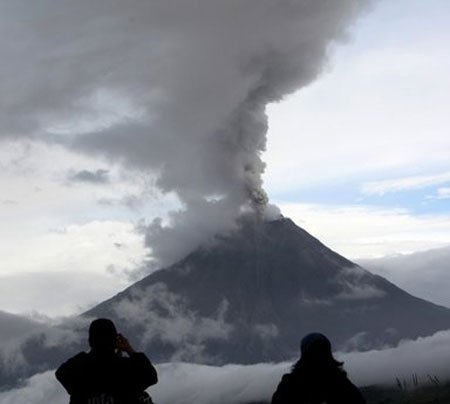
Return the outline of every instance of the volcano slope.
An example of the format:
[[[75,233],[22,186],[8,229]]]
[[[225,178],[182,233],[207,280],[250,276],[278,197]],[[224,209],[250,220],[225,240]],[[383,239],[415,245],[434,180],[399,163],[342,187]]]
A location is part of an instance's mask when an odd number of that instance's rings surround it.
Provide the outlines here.
[[[379,276],[374,275],[331,250],[287,218],[271,222],[247,222],[235,233],[217,239],[213,245],[196,250],[174,265],[151,274],[114,297],[100,304],[84,315],[96,317],[109,317],[115,320],[121,330],[143,346],[157,361],[184,360],[206,363],[248,363],[288,360],[296,356],[300,338],[310,331],[320,331],[329,336],[338,350],[363,350],[395,345],[402,339],[430,335],[439,330],[450,328],[450,309],[436,305],[411,295]]]

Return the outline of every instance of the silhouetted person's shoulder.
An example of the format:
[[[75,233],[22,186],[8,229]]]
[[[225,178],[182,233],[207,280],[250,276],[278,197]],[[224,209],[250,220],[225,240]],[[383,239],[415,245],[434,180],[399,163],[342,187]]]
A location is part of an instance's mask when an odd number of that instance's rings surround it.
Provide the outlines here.
[[[277,387],[277,388],[272,397],[271,404],[283,404],[292,403],[296,402],[296,391],[301,386],[298,386],[293,374],[289,373],[283,376],[280,382]]]
[[[158,382],[156,370],[150,361],[144,353],[135,352],[128,357],[111,356],[111,357],[98,356],[93,353],[81,352],[68,360],[59,367],[56,372],[56,377],[65,388],[70,395],[83,394],[87,392],[99,390],[103,389],[116,392],[137,391],[142,391]]]
[[[365,400],[357,387],[349,380],[344,372],[339,372],[332,376],[318,379],[314,379],[305,375],[290,373],[283,375],[282,379],[273,395],[271,402],[273,404],[303,404],[321,402],[325,402],[329,404],[365,404]]]
[[[87,352],[81,352],[76,355],[65,362],[56,370],[55,375],[57,379],[63,386],[70,395],[77,390],[79,389],[79,384],[80,376],[85,370],[89,368],[89,360]]]

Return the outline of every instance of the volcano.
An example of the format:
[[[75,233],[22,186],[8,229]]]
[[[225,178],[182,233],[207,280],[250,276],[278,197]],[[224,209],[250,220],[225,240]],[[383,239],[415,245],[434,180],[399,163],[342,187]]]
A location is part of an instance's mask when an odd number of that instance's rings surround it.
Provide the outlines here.
[[[109,317],[115,320],[121,330],[143,346],[158,361],[187,360],[205,363],[250,363],[289,360],[297,355],[300,337],[309,332],[319,331],[330,337],[336,349],[347,350],[364,350],[396,345],[401,340],[430,335],[437,331],[450,328],[450,309],[436,305],[411,295],[379,276],[373,274],[331,250],[288,218],[269,222],[245,221],[239,231],[216,239],[213,245],[196,250],[172,266],[156,271],[117,295],[93,308],[84,315],[98,317]]]

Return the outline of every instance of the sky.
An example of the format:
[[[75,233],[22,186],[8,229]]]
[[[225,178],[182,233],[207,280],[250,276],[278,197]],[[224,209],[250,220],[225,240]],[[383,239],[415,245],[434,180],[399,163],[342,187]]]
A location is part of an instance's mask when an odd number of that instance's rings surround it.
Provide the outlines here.
[[[285,207],[284,212],[293,217],[345,255],[352,257],[372,257],[409,252],[448,245],[450,208],[448,191],[450,180],[449,92],[450,80],[447,73],[450,59],[445,49],[450,40],[450,30],[447,23],[450,12],[450,5],[442,1],[383,2],[378,3],[368,15],[356,24],[348,44],[340,47],[334,52],[327,70],[317,81],[281,103],[269,107],[271,123],[268,139],[266,186],[272,199]]]
[[[193,237],[192,226],[210,234],[227,222],[243,204],[242,188],[235,189],[237,174],[227,168],[227,158],[253,166],[242,181],[246,187],[260,190],[260,178],[271,203],[330,247],[349,258],[363,260],[431,250],[440,252],[450,245],[450,146],[448,106],[450,102],[450,57],[448,53],[450,4],[442,0],[396,0],[374,2],[345,34],[330,32],[339,42],[327,50],[327,63],[310,62],[317,69],[303,77],[295,77],[303,88],[276,102],[266,95],[268,122],[267,145],[255,135],[247,146],[254,154],[206,153],[198,165],[215,180],[187,178],[181,167],[194,163],[197,148],[213,140],[201,136],[192,151],[188,142],[169,147],[158,138],[147,146],[160,145],[149,164],[143,145],[124,142],[112,130],[100,139],[83,135],[102,132],[107,128],[142,119],[148,105],[168,116],[161,124],[155,116],[149,120],[174,133],[185,130],[169,119],[173,112],[189,121],[189,113],[199,112],[190,103],[193,95],[184,80],[197,79],[197,74],[181,79],[190,66],[155,66],[149,73],[166,85],[147,94],[121,70],[100,79],[106,84],[112,79],[133,92],[137,99],[122,97],[119,87],[90,94],[88,109],[78,92],[100,77],[78,66],[75,84],[63,76],[47,77],[47,67],[71,51],[57,42],[63,40],[42,24],[39,33],[53,44],[52,52],[37,49],[25,63],[1,68],[2,84],[0,142],[0,255],[0,310],[19,313],[65,316],[82,311],[123,289],[144,274],[141,269],[148,266],[151,253],[170,261],[165,250],[167,231],[154,218],[179,223],[190,248],[202,240]],[[412,268],[413,278],[393,264],[378,271],[419,294],[429,261],[425,260],[422,267]],[[230,90],[219,105],[207,98],[198,105],[216,118],[244,95]],[[208,220],[198,221],[198,217],[170,213],[186,205],[207,213],[212,205],[198,205],[199,193],[218,201]],[[432,275],[438,284],[427,298],[450,306],[437,287],[449,266],[439,263]],[[22,43],[2,40],[0,49],[13,59]],[[183,104],[176,103],[171,78],[180,80]],[[218,55],[213,67],[220,70],[227,57],[233,57],[235,49],[230,47],[230,54]],[[251,115],[234,119],[264,126],[249,107]],[[172,43],[151,52],[183,52]],[[215,158],[226,168],[216,173],[208,169]],[[207,69],[199,72],[207,85],[216,82],[217,76],[209,78]],[[4,29],[13,34],[22,26],[14,21]],[[131,69],[142,56],[129,51]],[[265,148],[260,158],[267,164],[261,179],[259,152]],[[223,82],[241,79],[223,74]],[[250,39],[242,44],[244,51],[254,43]],[[67,70],[71,72],[71,58],[67,59]],[[105,58],[114,58],[105,47]],[[192,128],[204,130],[193,121]],[[252,76],[241,85],[251,84]],[[280,80],[280,87],[291,85]],[[95,67],[101,69],[101,57]],[[199,48],[198,58],[205,56]],[[138,124],[135,133],[140,136]]]

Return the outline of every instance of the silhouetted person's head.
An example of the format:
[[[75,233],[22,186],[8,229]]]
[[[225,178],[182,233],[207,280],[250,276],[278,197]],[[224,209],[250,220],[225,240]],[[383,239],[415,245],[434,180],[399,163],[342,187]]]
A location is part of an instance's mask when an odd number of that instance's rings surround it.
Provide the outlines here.
[[[318,333],[312,333],[307,335],[302,339],[301,344],[301,355],[303,360],[309,362],[321,362],[319,363],[327,362],[333,360],[331,344],[327,337],[322,334]]]
[[[301,342],[301,358],[294,364],[293,369],[294,372],[308,373],[312,377],[316,377],[321,374],[323,375],[332,373],[336,371],[343,372],[342,367],[343,363],[338,361],[333,357],[331,344],[329,340],[325,335],[318,333],[311,333],[304,337]]]
[[[324,335],[320,333],[312,333],[305,336],[300,342],[301,356],[298,361],[294,364],[289,375],[284,375],[272,398],[271,404],[300,403],[332,403],[365,404],[365,401],[358,389],[348,380],[345,370],[343,368],[343,363],[338,361],[333,357],[331,344],[328,338]]]
[[[108,319],[96,319],[90,324],[89,331],[89,344],[92,350],[96,352],[107,353],[113,353],[116,347],[117,333],[116,327],[112,321]]]

